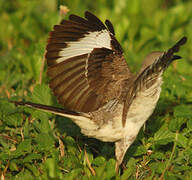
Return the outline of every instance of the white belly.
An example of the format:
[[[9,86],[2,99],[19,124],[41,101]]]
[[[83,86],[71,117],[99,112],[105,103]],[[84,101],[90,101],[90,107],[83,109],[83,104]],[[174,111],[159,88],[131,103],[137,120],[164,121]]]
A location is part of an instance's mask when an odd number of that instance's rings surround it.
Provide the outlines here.
[[[118,104],[118,105],[114,113],[115,113],[116,116],[114,117],[112,121],[108,121],[108,123],[104,124],[98,129],[95,131],[87,131],[82,129],[82,133],[88,136],[90,136],[98,139],[102,141],[110,142],[114,142],[127,136],[128,137],[135,137],[138,133],[140,129],[145,122],[153,112],[160,95],[161,89],[161,80],[160,82],[149,89],[143,92],[139,93],[135,99],[132,103],[129,109],[127,116],[125,127],[122,126],[122,116],[123,106],[122,104]],[[153,96],[154,88],[156,92],[155,95],[154,94]],[[156,86],[159,85],[158,87]]]

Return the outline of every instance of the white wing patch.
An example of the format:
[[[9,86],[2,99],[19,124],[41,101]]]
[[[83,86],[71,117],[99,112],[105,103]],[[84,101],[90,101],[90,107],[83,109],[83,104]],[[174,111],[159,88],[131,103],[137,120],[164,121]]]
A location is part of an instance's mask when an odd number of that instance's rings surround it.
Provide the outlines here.
[[[66,59],[81,55],[85,54],[89,54],[95,48],[106,48],[111,49],[111,38],[109,33],[106,29],[101,31],[90,32],[82,38],[77,41],[73,42],[66,42],[67,46],[67,47],[60,51],[59,54],[60,58],[57,59],[56,62],[59,63],[66,60]]]

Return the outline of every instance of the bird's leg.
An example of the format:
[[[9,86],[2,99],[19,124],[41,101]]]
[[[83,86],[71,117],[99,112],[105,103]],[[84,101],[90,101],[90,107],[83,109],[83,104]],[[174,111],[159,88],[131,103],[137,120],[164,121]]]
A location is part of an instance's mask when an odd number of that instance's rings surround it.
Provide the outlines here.
[[[117,174],[118,174],[120,164],[121,164],[125,155],[127,150],[131,144],[132,144],[136,137],[137,136],[130,136],[132,137],[128,136],[130,137],[126,137],[116,142],[115,143],[115,151],[116,161],[116,165],[115,169]]]

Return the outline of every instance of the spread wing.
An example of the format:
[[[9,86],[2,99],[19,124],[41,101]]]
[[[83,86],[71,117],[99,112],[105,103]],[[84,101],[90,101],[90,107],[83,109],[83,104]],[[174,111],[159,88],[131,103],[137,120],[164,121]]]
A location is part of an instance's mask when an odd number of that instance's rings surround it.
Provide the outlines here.
[[[50,85],[59,102],[67,108],[75,111],[88,112],[96,110],[112,99],[120,97],[122,89],[124,85],[124,81],[130,77],[131,75],[130,71],[124,58],[122,49],[115,37],[114,29],[110,21],[106,20],[105,25],[95,16],[89,12],[85,12],[85,18],[74,15],[70,15],[68,20],[63,20],[60,25],[55,25],[53,30],[50,34],[47,47],[47,51],[45,56],[47,61],[48,67],[47,73],[50,78]]]

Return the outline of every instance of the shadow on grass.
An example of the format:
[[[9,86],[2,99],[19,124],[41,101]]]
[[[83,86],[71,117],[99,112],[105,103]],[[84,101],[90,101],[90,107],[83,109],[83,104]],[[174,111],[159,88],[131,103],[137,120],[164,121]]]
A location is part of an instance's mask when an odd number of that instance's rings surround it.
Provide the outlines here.
[[[70,136],[74,138],[82,150],[85,146],[87,151],[91,151],[94,157],[101,156],[105,157],[107,159],[114,157],[115,159],[114,152],[114,143],[107,142],[103,142],[98,140],[94,138],[90,138],[82,134],[80,128],[71,120],[67,118],[61,117],[56,117],[56,126],[61,135],[62,134],[66,133],[67,136]]]

